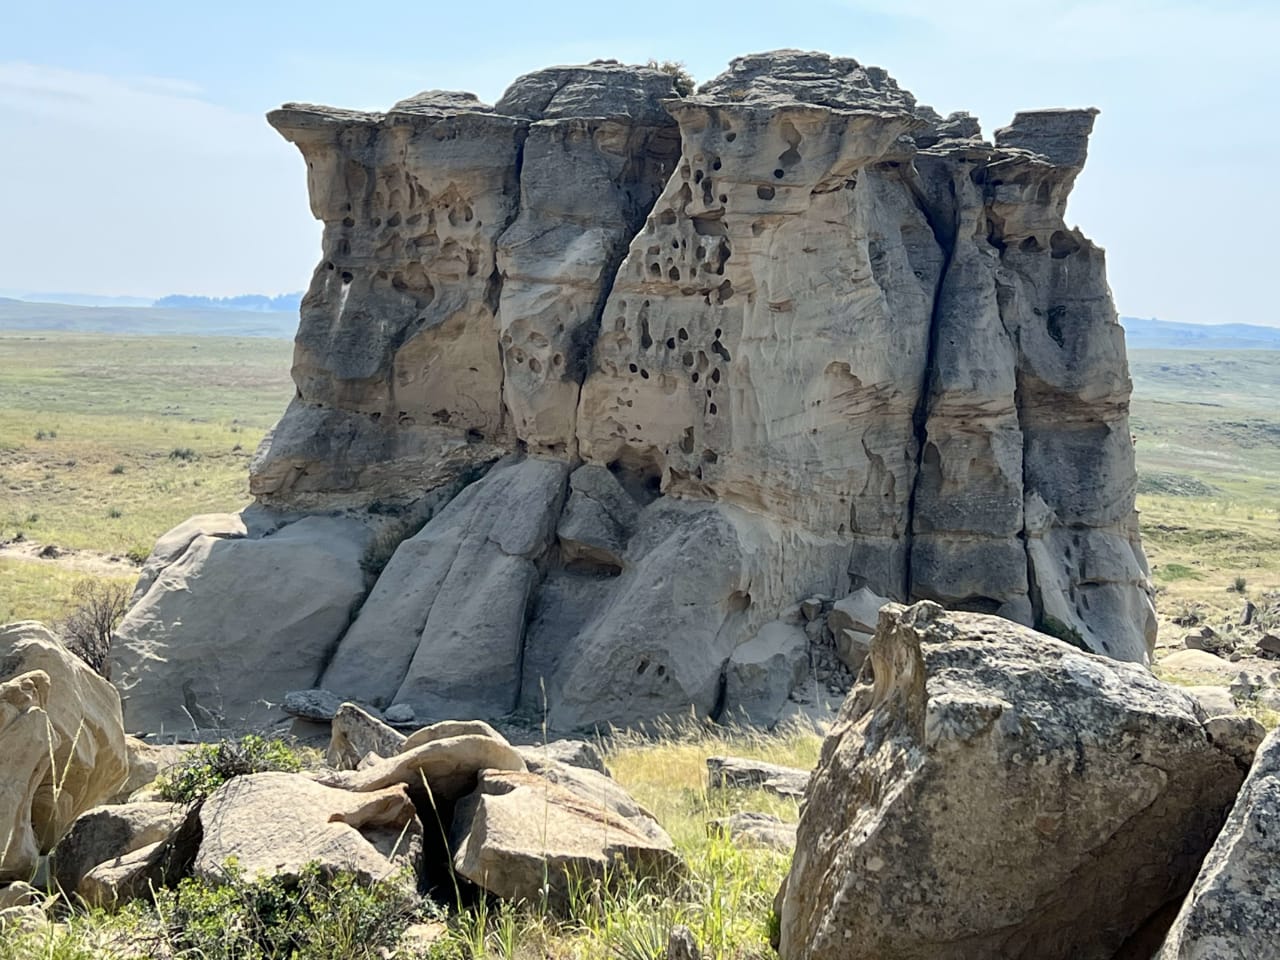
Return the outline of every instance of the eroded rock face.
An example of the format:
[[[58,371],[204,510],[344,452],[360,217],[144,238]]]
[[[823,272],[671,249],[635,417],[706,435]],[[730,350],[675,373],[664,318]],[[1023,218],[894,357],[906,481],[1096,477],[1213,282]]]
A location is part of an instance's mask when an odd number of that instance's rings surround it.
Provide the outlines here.
[[[972,116],[938,117],[879,69],[820,54],[783,51],[741,58],[694,96],[676,98],[669,75],[605,61],[522,76],[493,108],[461,93],[424,92],[379,115],[291,104],[269,118],[306,158],[313,214],[324,223],[323,256],[303,303],[293,371],[299,394],[254,461],[250,486],[264,506],[285,515],[372,506],[434,519],[403,543],[346,626],[325,633],[320,677],[333,693],[384,707],[398,701],[425,718],[526,710],[563,729],[688,711],[719,714],[734,652],[810,595],[841,598],[858,589],[899,601],[925,599],[1008,617],[1118,659],[1147,661],[1156,624],[1136,526],[1124,340],[1107,290],[1102,252],[1063,221],[1068,194],[1083,165],[1095,110],[1024,112],[987,142]],[[148,570],[150,595],[163,590],[171,544]],[[132,702],[162,695],[159,674],[130,690]],[[169,602],[198,623],[200,598]]]
[[[933,960],[974,957],[1111,958],[1129,937],[1188,890],[1244,775],[1233,753],[1216,745],[1192,698],[1134,665],[1090,654],[997,617],[946,611],[929,601],[906,608],[892,603],[883,609],[871,650],[875,682],[858,686],[846,701],[805,795],[793,865],[782,896],[780,956],[785,960],[828,956]]]

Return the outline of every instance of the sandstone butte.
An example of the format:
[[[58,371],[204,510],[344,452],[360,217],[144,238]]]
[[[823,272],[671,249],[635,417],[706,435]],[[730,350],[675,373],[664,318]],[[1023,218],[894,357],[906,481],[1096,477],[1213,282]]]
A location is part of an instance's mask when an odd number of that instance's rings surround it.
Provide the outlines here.
[[[425,91],[380,114],[288,103],[267,119],[304,157],[312,214],[323,223],[322,255],[301,307],[292,373],[298,391],[251,465],[252,505],[236,515],[196,517],[160,540],[115,643],[113,671],[131,730],[252,721],[291,690],[319,687],[378,706],[406,703],[420,718],[535,713],[559,729],[725,710],[723,677],[735,651],[815,594],[838,598],[863,587],[898,601],[932,600],[954,609],[997,614],[1117,659],[1148,663],[1156,632],[1147,567],[1138,536],[1125,343],[1106,281],[1103,251],[1063,220],[1069,194],[1085,160],[1095,109],[1023,111],[987,139],[969,114],[937,115],[878,68],[823,54],[782,51],[743,57],[693,95],[679,98],[667,73],[610,62],[547,69],[518,78],[493,107],[466,93]]]

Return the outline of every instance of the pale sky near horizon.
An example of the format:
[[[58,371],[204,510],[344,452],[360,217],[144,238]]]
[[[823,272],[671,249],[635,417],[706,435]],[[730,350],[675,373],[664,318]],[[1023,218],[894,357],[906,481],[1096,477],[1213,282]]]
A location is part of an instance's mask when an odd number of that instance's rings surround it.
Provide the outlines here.
[[[269,294],[304,289],[319,253],[319,228],[308,212],[302,158],[266,125],[263,113],[289,99],[379,110],[422,89],[469,89],[492,103],[515,76],[543,66],[608,58],[639,63],[651,57],[683,61],[699,83],[717,75],[735,55],[787,47],[823,50],[885,67],[900,84],[943,113],[963,109],[978,115],[987,137],[1021,108],[1099,106],[1088,166],[1076,184],[1067,219],[1107,249],[1110,281],[1120,313],[1189,322],[1280,323],[1271,284],[1275,224],[1280,223],[1280,3],[1275,0],[1082,0],[994,5],[880,0],[803,0],[709,4],[567,2],[374,5],[227,0],[203,5],[136,1],[10,0],[0,22],[0,176],[6,227],[0,234],[0,289],[135,296]]]

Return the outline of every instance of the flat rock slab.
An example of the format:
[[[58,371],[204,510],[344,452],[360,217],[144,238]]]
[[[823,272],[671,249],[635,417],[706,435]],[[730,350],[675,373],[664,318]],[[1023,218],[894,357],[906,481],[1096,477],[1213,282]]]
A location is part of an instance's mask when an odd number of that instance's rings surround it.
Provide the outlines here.
[[[714,819],[708,822],[708,832],[725,834],[736,844],[744,846],[759,846],[789,853],[795,849],[797,827],[795,823],[789,823],[773,815],[754,812],[739,812],[726,817]]]
[[[708,789],[735,788],[758,788],[784,797],[798,799],[803,796],[811,775],[810,771],[743,758],[728,756],[707,757]]]
[[[453,830],[454,866],[459,874],[493,894],[506,900],[538,903],[544,895],[551,910],[567,908],[571,884],[580,880],[613,882],[624,875],[663,881],[680,869],[681,861],[670,845],[638,832],[629,822],[607,808],[532,773],[485,770],[480,776],[476,791],[458,804]]]
[[[325,775],[320,782],[344,790],[360,792],[375,791],[401,783],[413,790],[428,788],[434,800],[450,802],[474,790],[480,771],[487,770],[525,771],[526,766],[519,753],[504,740],[480,733],[465,733],[457,736],[445,736],[414,744],[412,736],[398,755],[362,765],[361,769]]]
[[[228,863],[233,860],[246,877],[298,876],[308,864],[318,863],[324,871],[349,871],[367,882],[387,879],[407,864],[416,866],[421,854],[422,828],[404,786],[399,784],[359,794],[326,786],[300,775],[273,772],[237,777],[224,784],[207,799],[199,813],[204,835],[193,867],[195,876],[214,882],[226,879]]]

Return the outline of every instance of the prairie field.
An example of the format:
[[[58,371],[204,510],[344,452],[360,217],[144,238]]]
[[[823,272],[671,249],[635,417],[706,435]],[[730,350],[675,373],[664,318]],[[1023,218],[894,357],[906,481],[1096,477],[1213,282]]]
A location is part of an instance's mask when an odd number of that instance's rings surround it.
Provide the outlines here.
[[[290,341],[257,337],[153,336],[49,331],[0,332],[0,492],[0,569],[0,622],[22,618],[55,619],[64,612],[73,584],[87,576],[127,578],[160,534],[193,514],[234,510],[248,502],[247,472],[254,450],[292,396]],[[1134,388],[1131,422],[1139,465],[1139,510],[1164,630],[1190,605],[1198,605],[1211,620],[1235,616],[1247,595],[1256,599],[1280,592],[1280,353],[1272,351],[1143,350],[1129,352]],[[34,550],[52,544],[65,555],[55,560],[37,560]]]

